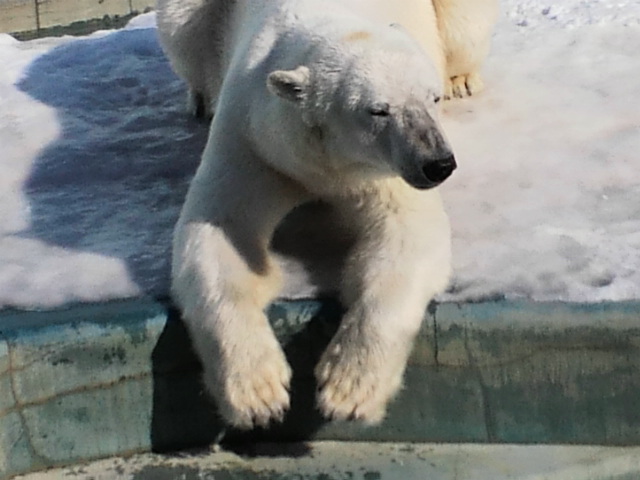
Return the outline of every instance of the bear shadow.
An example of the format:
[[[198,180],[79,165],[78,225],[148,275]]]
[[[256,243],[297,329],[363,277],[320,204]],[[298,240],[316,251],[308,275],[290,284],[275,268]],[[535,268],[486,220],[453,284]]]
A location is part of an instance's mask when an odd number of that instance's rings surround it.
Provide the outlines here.
[[[29,202],[30,227],[19,235],[74,252],[90,253],[119,260],[140,293],[152,296],[166,296],[169,288],[172,231],[206,141],[208,126],[189,117],[184,111],[185,86],[172,71],[160,47],[153,29],[117,31],[105,36],[90,37],[67,42],[36,58],[29,66],[16,87],[32,98],[54,109],[59,126],[58,137],[39,152],[23,188]],[[98,272],[84,272],[96,276]]]
[[[185,86],[173,73],[152,29],[114,31],[109,35],[69,41],[36,58],[16,86],[35,100],[55,109],[60,134],[38,154],[24,188],[30,207],[30,227],[18,235],[73,252],[93,253],[120,260],[143,295],[157,299],[167,305],[169,319],[152,353],[153,393],[151,432],[151,446],[157,452],[221,442],[250,455],[250,445],[259,440],[310,440],[325,421],[315,407],[315,382],[313,368],[336,329],[342,311],[335,301],[322,301],[312,319],[283,341],[285,352],[293,370],[291,408],[283,423],[247,432],[228,429],[217,415],[215,406],[203,389],[200,362],[194,352],[179,313],[168,301],[172,232],[206,141],[209,126],[186,115],[184,107]],[[340,257],[330,245],[323,254],[324,242],[319,242],[298,253],[302,256],[312,250],[321,261]],[[309,231],[285,230],[283,236],[307,237],[325,228],[318,220]],[[319,219],[318,206],[311,206],[311,212]],[[316,274],[326,280],[331,274],[321,272]]]
[[[170,281],[171,238],[190,183],[197,168],[208,134],[208,124],[188,116],[185,107],[186,89],[184,83],[173,73],[152,29],[116,31],[106,36],[75,40],[54,48],[33,60],[17,87],[32,98],[55,109],[60,131],[58,137],[40,152],[23,187],[29,202],[30,227],[18,235],[71,251],[97,254],[120,261],[140,294],[155,297],[168,297]],[[312,286],[311,293],[332,291],[339,280],[339,271],[352,239],[349,232],[332,224],[334,216],[326,206],[312,202],[295,210],[277,231],[272,246],[290,260],[285,266],[295,264],[296,280]]]

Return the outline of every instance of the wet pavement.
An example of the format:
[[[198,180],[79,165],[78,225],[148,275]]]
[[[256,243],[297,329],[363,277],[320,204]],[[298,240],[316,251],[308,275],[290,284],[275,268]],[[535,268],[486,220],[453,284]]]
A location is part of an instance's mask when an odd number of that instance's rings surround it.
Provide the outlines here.
[[[16,477],[16,480],[307,480],[507,480],[635,480],[640,479],[640,447],[523,446],[507,445],[377,443],[351,442],[313,442],[304,444],[288,444],[284,445],[264,444],[254,445],[251,451],[236,453],[225,451],[201,451],[167,455],[149,454],[134,455],[128,458],[116,457],[66,468],[52,470]]]

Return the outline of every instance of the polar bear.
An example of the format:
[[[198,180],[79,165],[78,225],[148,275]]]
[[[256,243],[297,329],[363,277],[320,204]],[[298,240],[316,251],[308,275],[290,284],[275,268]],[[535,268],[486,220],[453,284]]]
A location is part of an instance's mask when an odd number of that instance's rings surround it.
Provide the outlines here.
[[[387,0],[340,0],[340,5],[362,17],[381,23],[396,23],[403,26],[420,44],[433,63],[443,81],[443,98],[464,97],[480,92],[483,87],[480,69],[489,51],[491,35],[497,19],[499,0],[405,0],[398,2]],[[213,114],[231,52],[224,50],[228,44],[228,36],[237,29],[231,23],[232,14],[235,10],[236,0],[158,0],[157,11],[158,31],[162,45],[175,70],[189,85],[188,107],[195,116],[210,118]]]
[[[263,311],[281,289],[282,276],[270,245],[275,229],[293,209],[312,200],[330,205],[338,223],[351,231],[355,240],[343,268],[340,293],[346,311],[339,328],[317,365],[318,407],[328,419],[353,419],[372,424],[382,421],[388,403],[400,388],[406,362],[429,301],[446,287],[450,273],[450,229],[437,187],[457,168],[453,153],[440,127],[437,110],[443,87],[441,73],[406,29],[363,16],[339,1],[295,0],[235,0],[231,2],[205,2],[198,18],[211,25],[209,34],[216,37],[209,60],[205,51],[195,50],[174,64],[201,56],[208,72],[194,91],[207,94],[216,106],[207,143],[174,232],[171,289],[203,364],[205,385],[226,421],[239,428],[251,428],[282,419],[288,405],[291,370]],[[180,13],[184,1],[172,0],[163,7]],[[225,25],[215,24],[222,8],[229,8]]]

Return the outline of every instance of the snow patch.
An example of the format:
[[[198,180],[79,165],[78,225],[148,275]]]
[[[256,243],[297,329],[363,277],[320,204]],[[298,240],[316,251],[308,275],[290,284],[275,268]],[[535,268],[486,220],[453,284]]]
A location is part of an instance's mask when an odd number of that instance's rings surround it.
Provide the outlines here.
[[[532,0],[502,0],[502,17],[485,71],[487,90],[475,98],[446,104],[444,122],[461,167],[441,188],[453,225],[454,275],[452,289],[442,298],[459,301],[501,297],[590,302],[640,298],[640,112],[636,101],[640,96],[640,1],[564,0],[561,4]],[[154,13],[134,18],[125,29],[78,38],[64,37],[21,42],[0,34],[0,236],[0,306],[47,308],[78,301],[95,301],[146,294],[162,296],[168,293],[171,233],[206,139],[207,127],[189,118],[184,111],[185,86],[174,76],[156,40]]]

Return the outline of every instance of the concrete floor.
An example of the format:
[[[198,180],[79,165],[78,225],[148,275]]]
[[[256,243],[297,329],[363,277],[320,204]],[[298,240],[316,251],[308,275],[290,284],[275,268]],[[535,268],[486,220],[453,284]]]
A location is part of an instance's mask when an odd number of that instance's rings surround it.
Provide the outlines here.
[[[112,458],[63,469],[57,469],[15,477],[16,480],[285,480],[538,480],[640,480],[640,447],[523,446],[509,445],[488,445],[328,442],[315,442],[307,444],[275,445],[257,445],[249,452],[238,454],[225,451],[203,451],[167,455],[149,454]]]

